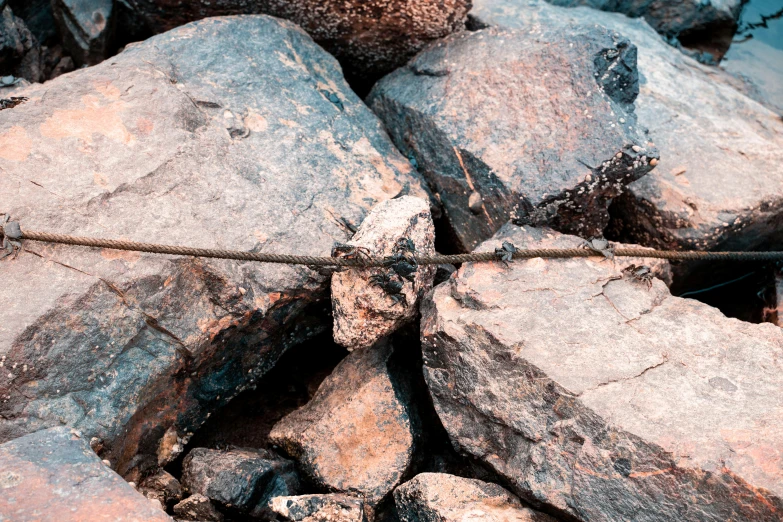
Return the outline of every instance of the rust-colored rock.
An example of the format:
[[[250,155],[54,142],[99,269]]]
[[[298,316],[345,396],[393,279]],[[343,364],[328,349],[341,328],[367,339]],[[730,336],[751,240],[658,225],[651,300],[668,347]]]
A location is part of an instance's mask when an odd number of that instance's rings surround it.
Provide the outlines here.
[[[161,32],[194,20],[206,17],[236,14],[263,13],[290,20],[301,26],[321,45],[340,60],[345,69],[364,78],[376,78],[403,64],[429,42],[463,28],[467,13],[472,5],[470,0],[358,0],[257,0],[250,2],[243,0],[221,0],[207,3],[199,0],[128,0],[128,4],[143,18],[154,32]]]
[[[152,38],[99,65],[13,92],[30,100],[0,113],[0,192],[4,211],[20,221],[23,229],[173,244],[327,256],[335,242],[347,240],[372,207],[403,192],[427,198],[416,172],[394,148],[376,117],[346,85],[337,62],[292,23],[263,16],[212,18]],[[290,346],[331,327],[308,312],[317,305],[320,318],[328,297],[329,279],[306,267],[185,258],[27,242],[18,257],[0,260],[0,442],[64,422],[104,441],[104,455],[122,475],[138,481],[138,473],[171,462],[205,418],[263,375]]]
[[[11,522],[35,522],[46,521],[69,522],[171,522],[172,519],[105,465],[91,449],[87,441],[80,433],[65,426],[37,432],[0,445],[0,520]]]
[[[724,317],[718,310],[696,301],[671,296],[663,282],[654,279],[650,288],[606,260],[577,258],[565,260],[538,260],[463,265],[454,277],[436,288],[431,303],[423,308],[422,334],[425,375],[438,414],[457,449],[489,465],[519,497],[538,506],[542,505],[579,520],[713,521],[726,520],[778,521],[783,517],[783,357],[783,330],[770,324],[756,325]],[[576,247],[582,240],[542,230],[507,226],[478,250],[487,251],[504,239],[522,248]]]
[[[411,465],[415,439],[414,424],[411,418],[409,393],[398,375],[391,374],[389,362],[393,351],[391,341],[385,340],[371,348],[354,351],[339,364],[328,378],[324,380],[313,399],[305,406],[283,418],[270,432],[270,440],[298,461],[301,471],[316,485],[331,491],[348,492],[362,496],[371,508],[390,493],[400,481]]]
[[[354,236],[347,244],[358,249],[356,255],[367,255],[385,257],[400,256],[398,261],[389,267],[379,267],[344,270],[333,275],[331,288],[335,342],[350,350],[369,347],[381,338],[390,334],[418,313],[418,303],[420,296],[431,288],[437,267],[433,265],[417,266],[405,259],[415,254],[434,255],[434,227],[428,201],[410,195],[380,203],[371,211]],[[405,244],[407,240],[412,241],[414,252]]]
[[[465,521],[486,522],[556,522],[552,517],[523,506],[519,499],[499,485],[442,473],[422,473],[395,489],[394,494],[396,508],[401,522],[461,522]]]
[[[509,219],[536,225],[546,224],[587,237],[599,234],[609,221],[607,206],[628,185],[652,169],[659,155],[635,120],[634,103],[639,87],[635,46],[623,36],[600,27],[567,25],[550,30],[546,27],[524,30],[492,28],[453,35],[419,53],[408,65],[388,75],[375,86],[367,100],[386,125],[398,148],[414,159],[439,196],[460,248],[467,251],[496,232]]]

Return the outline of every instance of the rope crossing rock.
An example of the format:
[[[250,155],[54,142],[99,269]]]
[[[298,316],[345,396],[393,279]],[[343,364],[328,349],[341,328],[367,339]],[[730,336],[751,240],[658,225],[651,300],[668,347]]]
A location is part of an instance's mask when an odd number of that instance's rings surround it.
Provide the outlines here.
[[[359,256],[354,258],[281,254],[179,246],[110,239],[85,237],[36,231],[22,230],[17,221],[7,221],[0,223],[0,231],[3,235],[3,248],[5,252],[0,253],[0,258],[5,257],[19,249],[21,240],[26,240],[69,245],[161,254],[297,265],[351,267],[376,267],[389,265],[389,258],[374,256]],[[518,249],[499,248],[494,252],[484,252],[450,255],[415,255],[416,262],[421,265],[500,261],[539,258],[607,257],[606,251],[593,248],[588,241],[584,248],[544,249]],[[640,247],[626,248],[618,247],[611,250],[615,257],[632,257],[674,260],[747,261],[772,261],[783,260],[783,251],[747,251],[715,252],[658,250]]]

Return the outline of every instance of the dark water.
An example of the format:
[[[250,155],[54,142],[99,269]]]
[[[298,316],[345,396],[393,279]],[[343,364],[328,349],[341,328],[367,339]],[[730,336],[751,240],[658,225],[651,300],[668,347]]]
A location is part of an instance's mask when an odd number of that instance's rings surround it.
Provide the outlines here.
[[[744,6],[740,16],[739,27],[734,39],[734,45],[753,39],[783,50],[783,0],[750,0]]]

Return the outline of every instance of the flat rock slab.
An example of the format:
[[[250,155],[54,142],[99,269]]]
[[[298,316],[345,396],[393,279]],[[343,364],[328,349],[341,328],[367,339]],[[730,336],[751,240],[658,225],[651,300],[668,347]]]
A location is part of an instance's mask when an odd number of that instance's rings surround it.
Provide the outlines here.
[[[659,155],[636,125],[633,103],[639,88],[635,48],[626,38],[601,28],[574,25],[534,31],[491,29],[455,34],[427,48],[407,65],[384,78],[374,88],[367,101],[385,123],[398,147],[415,162],[438,194],[459,246],[467,252],[494,233],[510,219],[537,225],[546,224],[585,236],[598,235],[608,222],[608,201],[622,192],[624,186],[650,171]]]
[[[751,324],[724,317],[718,310],[696,301],[671,296],[662,281],[655,279],[651,287],[626,275],[608,260],[575,259],[514,261],[507,267],[499,263],[465,264],[452,279],[435,288],[432,302],[423,309],[422,334],[425,377],[440,419],[458,450],[487,464],[507,481],[513,492],[535,505],[544,505],[580,520],[710,521],[729,520],[774,521],[783,518],[783,365],[783,330],[770,324]],[[580,239],[536,229],[508,226],[478,250],[491,250],[498,241],[509,241],[522,248],[574,248]]]
[[[471,4],[470,0],[441,0],[437,2],[422,0],[268,0],[249,2],[245,0],[225,0],[207,3],[200,0],[186,0],[173,3],[169,0],[133,0],[132,7],[154,32],[159,32],[171,29],[190,21],[207,17],[238,14],[262,13],[290,20],[302,27],[321,45],[340,60],[347,69],[364,78],[376,78],[403,64],[427,43],[462,29]]]
[[[552,517],[523,506],[518,498],[497,484],[440,473],[422,473],[395,489],[394,495],[396,508],[402,522],[460,522],[464,521],[507,522],[556,522]]]
[[[99,65],[16,92],[30,101],[0,112],[0,184],[4,208],[27,229],[171,244],[327,256],[336,241],[345,242],[375,204],[403,193],[427,197],[411,164],[396,151],[377,119],[343,81],[338,63],[291,23],[264,16],[213,18],[152,38]],[[0,441],[64,422],[105,441],[106,457],[122,475],[167,463],[204,419],[267,371],[288,347],[330,327],[324,320],[308,319],[307,306],[328,298],[329,279],[306,267],[174,257],[26,242],[24,253],[0,262],[0,361]]]
[[[362,499],[342,494],[314,494],[312,495],[274,497],[270,503],[270,508],[285,520],[297,522],[367,522]]]
[[[623,240],[666,249],[742,250],[779,244],[783,237],[779,224],[783,213],[783,124],[780,117],[733,88],[721,70],[701,65],[668,45],[642,20],[632,20],[623,16],[584,8],[565,9],[534,1],[522,4],[509,0],[477,0],[473,13],[481,23],[536,32],[577,21],[586,24],[600,24],[628,38],[638,49],[638,64],[641,81],[636,106],[639,125],[649,129],[650,137],[660,151],[660,162],[654,171],[633,184],[613,204],[612,235]]]
[[[388,267],[356,268],[334,273],[331,288],[335,342],[350,350],[369,347],[381,338],[390,334],[418,313],[418,302],[421,295],[432,287],[437,265],[416,266],[405,259],[412,254],[434,255],[434,227],[428,201],[410,195],[383,202],[372,210],[348,245],[359,249],[355,255],[390,257],[396,254],[401,256],[395,264]],[[411,241],[415,252],[399,247],[399,241]],[[393,268],[398,264],[402,275]],[[412,268],[416,269],[414,273],[408,272]]]
[[[182,482],[187,491],[201,494],[224,507],[257,517],[268,515],[267,505],[274,496],[297,494],[299,487],[299,480],[292,462],[263,449],[251,449],[239,448],[228,450],[214,450],[206,448],[195,448],[188,453],[183,462]]]
[[[281,419],[270,432],[269,439],[298,461],[300,470],[317,486],[331,491],[346,492],[361,496],[371,509],[391,492],[411,466],[416,434],[410,413],[410,398],[404,388],[390,372],[389,361],[393,351],[391,341],[386,340],[369,349],[357,350],[348,355],[323,382],[310,403]]]
[[[103,463],[91,449],[87,441],[74,430],[64,427],[59,427],[37,432],[0,445],[0,521],[17,522],[51,521],[66,522],[164,522],[173,520],[152,503]]]

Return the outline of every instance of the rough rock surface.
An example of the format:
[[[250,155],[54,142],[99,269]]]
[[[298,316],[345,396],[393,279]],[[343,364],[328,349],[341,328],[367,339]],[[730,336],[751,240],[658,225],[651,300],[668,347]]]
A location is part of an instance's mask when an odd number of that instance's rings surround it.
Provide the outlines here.
[[[643,17],[651,27],[667,38],[678,40],[684,47],[693,49],[710,54],[715,61],[719,61],[723,55],[730,47],[742,6],[743,0],[556,0],[549,0],[552,4],[566,7],[585,6],[597,9],[622,13],[630,17]]]
[[[170,507],[182,500],[183,494],[182,487],[178,480],[169,473],[161,469],[153,474],[146,477],[140,482],[138,490],[148,498],[158,500],[162,506],[166,506]]]
[[[422,336],[426,379],[437,411],[453,443],[460,451],[483,461],[505,479],[516,494],[536,505],[544,505],[580,520],[710,521],[729,520],[774,521],[783,517],[783,398],[783,330],[770,324],[756,325],[724,317],[718,310],[693,300],[672,297],[661,280],[654,280],[651,288],[625,275],[610,262],[591,259],[547,260],[535,259],[510,264],[464,264],[455,278],[435,288],[432,302],[423,309]],[[535,229],[508,226],[479,250],[491,249],[496,241],[507,240],[520,247],[574,247],[580,239]]]
[[[21,18],[15,16],[10,6],[0,6],[0,76],[13,76],[23,78],[31,82],[41,81],[41,50],[39,44]]]
[[[651,139],[660,151],[661,159],[655,170],[635,183],[613,203],[612,235],[624,241],[669,249],[740,250],[777,244],[782,238],[779,224],[783,214],[783,124],[777,115],[740,93],[723,80],[723,72],[702,65],[665,44],[644,21],[585,8],[565,9],[534,1],[522,5],[509,0],[478,0],[473,14],[484,24],[538,31],[543,27],[559,27],[573,20],[606,26],[629,38],[639,48],[640,93],[636,101],[636,112],[640,125],[649,129]]]
[[[273,497],[297,494],[299,487],[299,481],[294,468],[294,463],[264,450],[238,448],[224,451],[201,448],[195,448],[188,454],[183,463],[182,484],[188,492],[202,494],[223,507],[256,517],[261,517],[267,514],[267,504]]]
[[[368,347],[394,331],[402,324],[417,315],[419,297],[431,288],[437,267],[433,265],[421,265],[411,276],[415,281],[409,281],[396,273],[392,267],[350,269],[334,273],[331,288],[335,342],[351,350]],[[380,203],[372,210],[348,244],[374,256],[388,257],[394,255],[398,240],[410,239],[413,243],[417,254],[434,255],[434,227],[428,201],[410,195]],[[402,283],[401,292],[391,294],[382,287],[383,282],[374,282],[372,277],[379,278],[387,277],[391,284]],[[414,266],[402,260],[409,268]]]
[[[173,510],[179,520],[185,519],[203,522],[222,522],[224,518],[223,514],[219,512],[208,498],[203,495],[197,493],[183,500],[174,506]]]
[[[376,203],[404,193],[427,197],[411,164],[396,151],[376,117],[348,88],[335,61],[292,23],[261,16],[210,18],[149,39],[102,64],[14,92],[30,100],[0,113],[0,190],[5,208],[25,229],[173,244],[327,256],[336,240],[344,242]],[[167,464],[206,417],[267,371],[287,348],[330,327],[321,319],[315,320],[306,312],[314,302],[328,299],[329,279],[306,267],[183,258],[27,242],[20,256],[0,261],[0,362],[0,441],[64,422],[106,442],[106,457],[123,476],[138,482],[136,471]]]
[[[399,149],[415,161],[440,196],[446,215],[464,251],[493,235],[510,217],[537,225],[545,223],[586,236],[598,234],[608,221],[607,205],[625,186],[651,170],[658,153],[636,126],[633,103],[638,91],[635,48],[627,39],[599,27],[570,26],[532,31],[491,29],[456,34],[424,50],[405,67],[385,77],[374,88],[367,101],[385,123]]]
[[[63,38],[64,44],[78,65],[92,65],[103,61],[109,54],[114,23],[113,0],[54,0],[52,4],[53,14]]]
[[[466,16],[471,6],[470,0],[441,0],[437,2],[425,0],[267,0],[248,2],[244,0],[224,0],[209,3],[196,0],[173,2],[169,0],[126,0],[155,32],[167,30],[189,21],[211,16],[246,13],[263,13],[291,20],[303,28],[320,44],[340,60],[346,70],[355,71],[365,78],[378,77],[403,64],[429,42],[463,28]]]
[[[394,495],[397,512],[402,522],[460,522],[464,521],[509,522],[555,522],[551,517],[522,506],[518,498],[497,484],[440,473],[422,473],[395,489]]]
[[[104,521],[109,522],[161,522],[172,521],[169,517],[104,464],[91,449],[85,438],[76,431],[65,427],[59,427],[40,431],[0,445],[0,520],[11,522],[55,521],[62,522]]]
[[[347,492],[360,495],[372,508],[394,489],[411,465],[415,439],[415,419],[411,418],[408,391],[390,371],[390,360],[393,350],[391,341],[385,340],[368,349],[354,351],[340,363],[329,377],[324,380],[313,399],[305,406],[283,418],[270,432],[270,440],[298,461],[301,471],[317,486],[333,491]]]
[[[783,51],[757,39],[752,39],[739,43],[733,44],[720,63],[721,68],[734,76],[738,81],[735,85],[740,91],[783,117]]]
[[[312,495],[274,497],[270,503],[271,510],[281,516],[284,520],[298,522],[367,522],[362,500],[355,497],[342,494],[314,494]]]

